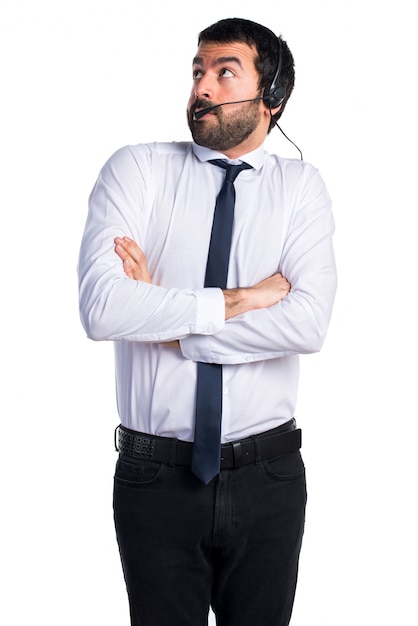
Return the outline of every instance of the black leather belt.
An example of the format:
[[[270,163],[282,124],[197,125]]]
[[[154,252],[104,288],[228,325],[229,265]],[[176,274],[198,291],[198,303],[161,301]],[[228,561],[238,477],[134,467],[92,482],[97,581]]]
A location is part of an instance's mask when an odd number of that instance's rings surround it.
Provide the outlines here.
[[[222,444],[221,449],[221,469],[228,469],[262,460],[270,459],[299,450],[301,446],[301,430],[296,428],[296,423],[294,419],[272,430],[234,442]],[[173,438],[160,437],[137,432],[120,425],[115,432],[115,447],[120,453],[131,457],[151,460],[170,465],[191,466],[193,443],[183,441]]]

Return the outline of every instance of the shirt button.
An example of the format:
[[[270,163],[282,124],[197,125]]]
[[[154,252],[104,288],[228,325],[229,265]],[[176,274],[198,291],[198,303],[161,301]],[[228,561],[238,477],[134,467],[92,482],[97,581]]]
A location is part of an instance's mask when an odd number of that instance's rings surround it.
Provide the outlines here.
[[[229,393],[229,389],[228,387],[224,387],[223,389],[223,393],[224,395],[228,395]]]

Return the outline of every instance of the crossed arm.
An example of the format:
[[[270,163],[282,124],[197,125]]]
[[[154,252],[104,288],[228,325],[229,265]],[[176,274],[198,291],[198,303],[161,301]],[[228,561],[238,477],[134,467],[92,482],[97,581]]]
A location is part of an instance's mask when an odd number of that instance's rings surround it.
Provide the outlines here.
[[[278,273],[250,287],[229,289],[223,290],[225,302],[225,320],[252,310],[267,308],[276,304],[286,297],[292,285],[279,273]],[[152,283],[152,278],[149,272],[145,255],[135,241],[126,236],[115,238],[115,251],[122,260],[125,273],[130,279]]]

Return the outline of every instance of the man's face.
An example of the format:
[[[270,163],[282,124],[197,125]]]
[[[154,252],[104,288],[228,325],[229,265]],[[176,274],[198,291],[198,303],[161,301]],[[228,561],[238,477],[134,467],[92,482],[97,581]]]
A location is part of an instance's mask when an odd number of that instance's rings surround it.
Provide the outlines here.
[[[233,158],[258,147],[264,140],[268,128],[269,112],[262,100],[237,104],[230,104],[214,109],[198,120],[193,117],[195,112],[220,103],[251,99],[259,96],[259,76],[254,63],[256,52],[254,48],[240,42],[226,43],[203,42],[199,47],[193,63],[193,86],[188,104],[188,122],[194,141],[200,145],[223,152]]]

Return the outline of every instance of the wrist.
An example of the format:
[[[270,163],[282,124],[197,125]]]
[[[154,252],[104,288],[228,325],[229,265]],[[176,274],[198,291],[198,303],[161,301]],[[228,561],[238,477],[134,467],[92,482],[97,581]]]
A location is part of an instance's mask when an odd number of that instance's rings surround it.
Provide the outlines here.
[[[232,317],[236,316],[245,312],[249,310],[248,301],[248,289],[242,288],[231,289],[223,290],[223,292],[225,303],[225,318],[226,320]]]

